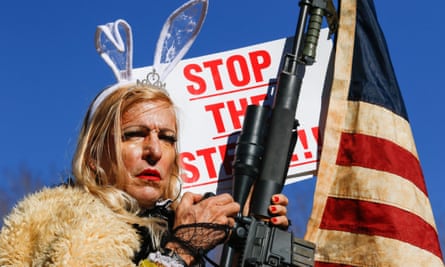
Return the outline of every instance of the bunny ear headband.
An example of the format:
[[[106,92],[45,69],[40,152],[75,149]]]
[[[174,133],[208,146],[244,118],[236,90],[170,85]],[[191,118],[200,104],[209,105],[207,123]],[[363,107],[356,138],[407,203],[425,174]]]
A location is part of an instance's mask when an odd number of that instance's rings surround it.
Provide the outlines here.
[[[133,47],[133,43],[131,27],[125,20],[119,19],[112,23],[97,26],[95,38],[96,49],[100,55],[112,70],[117,80],[117,83],[103,91],[96,97],[90,109],[88,122],[90,121],[97,108],[104,99],[113,92],[122,86],[128,84],[136,84],[143,83],[165,89],[165,85],[164,81],[167,76],[187,52],[196,38],[201,28],[207,13],[208,5],[208,0],[190,0],[172,13],[165,22],[160,34],[156,47],[152,72],[148,73],[146,78],[141,81],[134,78],[132,74]]]

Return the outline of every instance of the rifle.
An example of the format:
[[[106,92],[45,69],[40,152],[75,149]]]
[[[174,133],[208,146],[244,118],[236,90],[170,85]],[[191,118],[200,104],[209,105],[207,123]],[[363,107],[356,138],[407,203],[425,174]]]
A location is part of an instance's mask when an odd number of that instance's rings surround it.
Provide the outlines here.
[[[251,105],[247,107],[242,130],[238,138],[233,166],[233,188],[232,193],[234,200],[240,204],[242,211],[254,183],[253,191],[250,203],[250,216],[237,215],[230,239],[224,246],[220,266],[226,267],[237,266],[314,266],[315,244],[298,238],[293,237],[292,233],[279,228],[268,223],[269,216],[268,209],[272,195],[281,192],[285,181],[291,156],[297,140],[297,130],[298,122],[295,117],[298,100],[306,65],[314,64],[317,45],[323,17],[327,18],[331,34],[336,30],[337,24],[336,12],[331,0],[301,0],[299,17],[294,42],[291,53],[286,54],[283,67],[278,78],[277,89],[271,110],[263,106]]]

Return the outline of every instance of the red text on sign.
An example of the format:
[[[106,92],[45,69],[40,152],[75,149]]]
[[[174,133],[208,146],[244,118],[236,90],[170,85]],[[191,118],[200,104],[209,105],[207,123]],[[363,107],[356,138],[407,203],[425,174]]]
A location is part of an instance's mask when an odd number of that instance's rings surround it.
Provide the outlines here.
[[[252,104],[256,105],[260,105],[261,102],[265,100],[266,94],[261,94],[259,95],[251,96],[247,98],[240,98],[237,100],[232,100],[225,102],[219,102],[207,105],[204,108],[206,112],[210,112],[213,118],[218,135],[224,133],[229,129],[237,130],[242,128],[242,124],[241,119],[245,114],[248,105]],[[226,127],[224,122],[224,118],[230,118],[227,120],[231,123],[230,127]]]
[[[184,182],[190,184],[212,181],[217,182],[218,178],[225,177],[232,175],[232,163],[235,157],[234,153],[236,147],[236,143],[230,143],[212,147],[202,148],[192,152],[182,152],[180,155],[180,163],[183,170],[181,177]],[[318,127],[313,127],[309,129],[299,129],[297,133],[299,139],[296,145],[296,148],[291,158],[290,167],[295,167],[316,162],[318,159]]]
[[[219,168],[220,166],[214,163],[222,163],[223,170],[226,175],[231,175],[232,171],[233,151],[235,144],[233,143],[229,143],[231,144],[221,145],[217,147],[212,147],[200,149],[194,153],[188,152],[184,152],[180,154],[180,160],[181,166],[184,171],[181,176],[182,180],[186,183],[195,183],[200,179],[201,175],[198,168],[196,164],[202,162],[204,163],[205,169],[208,172],[204,174],[210,179],[214,179],[218,178]]]
[[[221,68],[226,68],[231,83],[231,87],[238,87],[247,86],[252,80],[252,75],[255,82],[264,82],[262,71],[271,65],[271,56],[267,50],[258,50],[249,52],[247,57],[236,54],[228,57],[225,61],[220,58],[202,62],[202,64],[195,63],[186,65],[183,70],[184,77],[192,83],[186,86],[189,93],[195,96],[205,94],[209,86],[213,86],[215,90],[220,90],[224,89],[224,86],[221,73]],[[209,71],[213,80],[213,84],[207,84],[206,80],[202,77],[205,71]]]

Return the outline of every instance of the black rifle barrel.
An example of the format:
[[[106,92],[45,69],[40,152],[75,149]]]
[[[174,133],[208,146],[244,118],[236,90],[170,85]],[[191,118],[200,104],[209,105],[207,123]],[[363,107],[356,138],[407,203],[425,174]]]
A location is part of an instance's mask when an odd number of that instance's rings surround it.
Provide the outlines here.
[[[313,266],[314,244],[302,240],[291,242],[275,242],[262,244],[260,240],[267,242],[273,238],[270,233],[278,233],[270,230],[277,230],[263,224],[269,216],[268,209],[272,195],[281,192],[286,178],[291,157],[297,138],[296,129],[297,125],[295,117],[300,92],[305,71],[305,66],[313,63],[323,13],[320,8],[324,10],[328,0],[300,0],[300,9],[298,22],[291,52],[285,56],[284,65],[279,75],[271,111],[259,106],[249,106],[245,118],[242,132],[239,137],[234,159],[233,196],[243,210],[251,185],[255,182],[249,209],[251,217],[239,214],[236,218],[236,223],[233,229],[230,240],[224,246],[221,257],[221,267],[233,267],[237,262],[237,266],[277,266],[268,262],[269,253],[276,253],[270,259],[284,260],[282,266],[301,266],[296,259],[302,258],[307,266]],[[306,26],[310,13],[315,16],[309,23],[310,34],[305,35]],[[292,238],[292,234],[286,232],[286,237]],[[265,233],[257,229],[268,229]]]
[[[289,164],[289,152],[292,142],[292,135],[296,133],[294,132],[295,124],[295,117],[297,105],[305,70],[305,65],[300,60],[299,54],[301,51],[302,42],[304,34],[304,30],[307,20],[309,9],[309,5],[300,5],[300,12],[292,53],[286,55],[284,65],[278,79],[276,92],[273,105],[272,110],[265,147],[264,157],[262,161],[262,167],[260,175],[255,184],[250,207],[250,211],[254,216],[267,218],[269,215],[268,209],[272,195],[281,192],[283,187]]]

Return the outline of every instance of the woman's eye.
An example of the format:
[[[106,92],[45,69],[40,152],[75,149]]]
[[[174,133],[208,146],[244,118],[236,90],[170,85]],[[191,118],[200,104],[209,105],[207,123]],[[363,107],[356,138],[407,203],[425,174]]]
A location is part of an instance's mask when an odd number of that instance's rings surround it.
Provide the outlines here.
[[[167,134],[159,134],[159,139],[164,141],[170,144],[175,144],[177,140],[176,136]]]
[[[132,140],[139,138],[145,138],[146,134],[144,131],[127,131],[129,132],[124,132],[122,137],[123,141]]]

